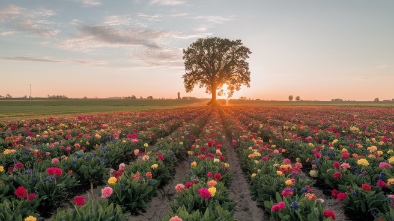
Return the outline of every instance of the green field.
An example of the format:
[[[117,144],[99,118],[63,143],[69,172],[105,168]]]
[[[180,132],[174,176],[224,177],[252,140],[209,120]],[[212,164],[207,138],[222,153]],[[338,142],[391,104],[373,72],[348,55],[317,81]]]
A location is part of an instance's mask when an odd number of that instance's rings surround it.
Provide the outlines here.
[[[209,101],[203,100],[150,100],[110,99],[32,99],[32,101],[24,99],[0,99],[0,121],[11,120],[21,120],[26,119],[60,115],[81,114],[86,114],[108,112],[130,111],[134,111],[150,109],[166,108],[195,105],[204,105]]]
[[[32,99],[31,101],[27,99],[0,99],[0,121],[13,120],[20,120],[60,115],[81,114],[87,114],[109,112],[146,110],[147,109],[168,108],[194,105],[206,105],[209,100],[155,100],[139,99],[135,100],[125,99]],[[349,106],[372,107],[394,107],[394,102],[341,102],[319,101],[291,101],[272,101],[250,100],[230,100],[229,105],[267,106]],[[220,104],[224,105],[227,103],[223,100],[219,100]]]

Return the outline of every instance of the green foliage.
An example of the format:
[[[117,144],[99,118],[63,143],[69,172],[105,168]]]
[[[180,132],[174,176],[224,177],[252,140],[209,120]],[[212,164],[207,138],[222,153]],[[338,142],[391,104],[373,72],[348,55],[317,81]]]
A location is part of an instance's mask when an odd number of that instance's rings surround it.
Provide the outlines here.
[[[193,212],[188,212],[187,208],[184,206],[180,207],[174,212],[170,212],[170,215],[163,218],[162,221],[168,221],[172,218],[170,217],[178,216],[178,217],[188,221],[213,221],[222,220],[231,221],[235,221],[234,217],[234,210],[229,208],[228,205],[223,205],[221,206],[218,202],[214,202],[216,203],[209,204],[207,208],[206,209],[191,211]]]
[[[236,203],[232,202],[229,198],[229,193],[227,189],[222,182],[217,182],[219,183],[215,186],[216,190],[215,196],[208,198],[210,199],[205,199],[201,198],[198,192],[199,188],[206,188],[206,185],[202,183],[198,183],[187,189],[185,188],[182,193],[177,194],[175,198],[175,203],[171,203],[171,208],[174,213],[178,210],[179,207],[183,207],[186,212],[191,213],[197,210],[201,212],[205,211],[208,207],[213,205],[217,203],[223,207],[229,210],[233,210]]]
[[[231,176],[230,171],[219,162],[215,162],[212,160],[200,160],[196,167],[192,167],[191,169],[191,173],[196,176],[199,177],[199,180],[206,181],[209,179],[206,175],[209,171],[213,174],[218,173],[220,173],[222,177],[220,181],[224,183],[225,186],[229,186],[231,181]]]
[[[53,209],[60,205],[61,202],[68,197],[69,190],[76,186],[77,182],[74,178],[66,173],[62,173],[62,175],[58,176],[53,175],[49,175],[45,172],[38,172],[43,170],[42,166],[47,165],[44,160],[40,166],[36,166],[32,169],[24,170],[26,169],[19,170],[14,173],[8,184],[8,187],[1,185],[4,194],[9,194],[9,197],[14,195],[14,190],[20,186],[26,188],[28,193],[33,193],[37,194],[36,197],[39,203],[37,209],[43,216],[47,216]]]
[[[134,162],[131,162],[129,166],[126,167],[126,171],[130,173],[135,173],[139,172],[143,177],[147,172],[152,172],[152,178],[158,181],[159,183],[159,187],[160,187],[168,183],[172,178],[170,171],[170,168],[165,165],[164,162],[154,157],[150,157],[150,159],[145,161],[141,159],[138,160]],[[157,168],[153,169],[151,165],[158,164]]]
[[[385,212],[379,212],[377,216],[375,217],[375,221],[390,221],[394,220],[394,210],[391,204],[391,203],[388,205],[389,209],[389,210]],[[392,203],[392,199],[390,199],[390,203],[391,201]]]
[[[279,193],[276,193],[275,202],[284,202],[285,208],[281,210],[276,212],[272,211],[271,214],[270,220],[275,221],[326,221],[333,220],[330,218],[325,218],[323,214],[323,208],[322,203],[316,200],[312,200],[301,196],[296,196],[285,198],[287,197],[281,197]],[[265,201],[264,205],[267,208],[271,208],[275,204],[273,200],[269,201]],[[296,204],[297,206],[293,205]]]
[[[9,184],[11,177],[6,175],[1,175],[0,178],[0,199],[4,199],[13,195],[13,189]]]
[[[137,174],[125,172],[115,184],[109,184],[113,189],[113,194],[109,197],[109,201],[118,205],[130,212],[134,213],[141,209],[141,210],[145,211],[151,199],[156,192],[156,189],[159,184],[158,180],[152,179],[145,179],[140,177],[141,181],[137,176]]]
[[[285,142],[285,147],[288,151],[288,156],[291,160],[292,159],[300,158],[301,162],[306,162],[307,159],[312,158],[313,158],[313,154],[312,149],[308,144],[300,142]]]
[[[278,176],[275,174],[265,174],[260,172],[257,176],[252,179],[251,192],[256,196],[258,201],[263,205],[265,201],[269,201],[274,200],[278,193],[280,193],[286,187],[285,182],[288,178],[284,176]],[[299,196],[303,195],[302,189],[306,186],[312,186],[313,182],[308,180],[302,180],[297,177],[295,179],[295,185],[290,188],[298,190],[293,193]],[[265,207],[266,211],[270,211],[272,207]]]
[[[114,143],[108,143],[104,146],[101,147],[102,154],[104,155],[107,160],[106,165],[110,168],[117,168],[120,163],[125,163],[135,159],[135,157],[133,153],[135,149],[137,149],[139,145],[139,143],[136,144],[131,142],[128,139],[127,142],[122,142],[122,140],[119,140]]]
[[[24,199],[26,200],[12,199],[11,201],[7,199],[2,198],[2,202],[0,204],[0,220],[15,221],[22,221],[25,217],[32,216],[37,217],[39,216],[37,212],[36,213],[36,209],[38,205],[38,201],[39,200],[35,199],[31,201]]]
[[[85,153],[81,151],[75,153],[62,162],[62,165],[65,171],[72,171],[72,176],[79,181],[80,185],[85,186],[90,186],[90,184],[96,185],[103,184],[104,177],[107,173],[106,164],[106,157],[101,156],[94,152],[89,152]]]
[[[348,195],[342,202],[344,206],[344,210],[348,215],[352,216],[367,217],[372,218],[371,212],[382,213],[386,213],[389,209],[387,203],[387,196],[381,191],[366,191],[355,185],[353,185],[351,191]],[[344,191],[343,190],[348,187],[340,186],[340,190]]]
[[[122,221],[127,220],[128,214],[123,212],[121,207],[118,205],[112,204],[114,203],[109,204],[107,200],[89,200],[85,205],[81,206],[74,206],[74,208],[69,208],[65,210],[63,209],[58,209],[56,216],[51,221],[90,221],[94,220],[101,221]]]
[[[68,197],[68,192],[72,187],[76,186],[76,180],[72,177],[67,174],[63,174],[63,175],[59,177],[53,177],[42,173],[40,181],[36,184],[34,188],[38,198],[39,198],[40,203],[37,209],[43,216],[47,216],[51,211],[59,206],[61,202]]]

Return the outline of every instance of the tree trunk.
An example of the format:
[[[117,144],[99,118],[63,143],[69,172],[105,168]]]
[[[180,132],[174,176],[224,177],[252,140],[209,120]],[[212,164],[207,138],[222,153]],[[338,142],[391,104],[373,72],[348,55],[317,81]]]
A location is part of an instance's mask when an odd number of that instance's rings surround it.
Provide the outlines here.
[[[217,94],[216,89],[217,91],[216,86],[213,86],[212,89],[212,98],[211,102],[214,103],[216,103],[216,98]]]
[[[217,105],[217,98],[216,100],[217,94],[217,86],[214,82],[213,80],[211,84],[212,85],[211,89],[212,97],[211,101],[208,102],[208,105]]]

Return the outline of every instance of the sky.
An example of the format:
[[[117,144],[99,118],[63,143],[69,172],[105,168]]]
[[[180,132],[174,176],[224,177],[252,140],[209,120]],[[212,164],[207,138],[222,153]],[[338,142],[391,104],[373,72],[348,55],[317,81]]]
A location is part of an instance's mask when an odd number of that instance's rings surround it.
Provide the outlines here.
[[[204,90],[197,87],[190,93],[185,92],[182,76],[185,71],[182,51],[199,38],[218,37],[233,40],[240,39],[252,52],[248,61],[251,73],[250,87],[243,86],[240,91],[234,93],[233,98],[244,97],[265,100],[287,100],[289,95],[298,96],[303,100],[328,100],[335,99],[371,101],[377,98],[381,100],[394,99],[394,1],[390,0],[269,0],[118,0],[114,1],[104,0],[0,0],[0,95],[10,94],[14,97],[29,96],[30,88],[33,97],[45,97],[49,95],[65,95],[71,98],[118,97],[129,96],[163,98],[176,98],[179,91],[182,96],[211,97]]]

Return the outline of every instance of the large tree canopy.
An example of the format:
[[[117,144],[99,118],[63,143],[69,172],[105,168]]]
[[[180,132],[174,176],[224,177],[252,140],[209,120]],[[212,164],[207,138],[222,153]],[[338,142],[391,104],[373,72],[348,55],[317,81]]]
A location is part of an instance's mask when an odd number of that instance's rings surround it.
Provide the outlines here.
[[[183,76],[186,92],[191,92],[197,84],[201,88],[205,87],[207,93],[212,94],[212,101],[215,102],[217,90],[221,88],[225,83],[227,86],[228,95],[230,98],[233,94],[234,90],[238,91],[243,84],[250,88],[250,79],[249,64],[245,61],[251,53],[251,51],[241,43],[241,40],[232,41],[228,39],[223,39],[215,37],[211,38],[199,39],[195,42],[191,44],[188,48],[183,50],[185,67],[186,72]]]

